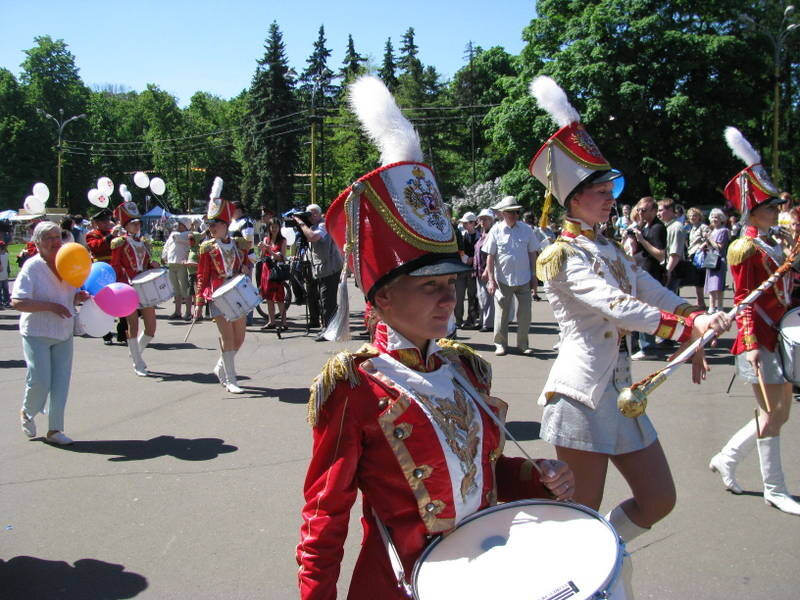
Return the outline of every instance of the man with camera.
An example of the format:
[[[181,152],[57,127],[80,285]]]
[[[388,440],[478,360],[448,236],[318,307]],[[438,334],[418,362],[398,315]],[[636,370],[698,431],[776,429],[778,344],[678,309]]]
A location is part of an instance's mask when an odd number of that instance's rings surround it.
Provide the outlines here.
[[[299,213],[292,216],[298,228],[310,245],[311,280],[308,284],[308,302],[309,320],[312,324],[319,320],[323,331],[335,314],[337,309],[337,290],[343,263],[343,258],[335,243],[328,234],[323,221],[322,211],[319,205],[312,204],[307,206],[305,215]],[[325,341],[321,331],[314,341]]]

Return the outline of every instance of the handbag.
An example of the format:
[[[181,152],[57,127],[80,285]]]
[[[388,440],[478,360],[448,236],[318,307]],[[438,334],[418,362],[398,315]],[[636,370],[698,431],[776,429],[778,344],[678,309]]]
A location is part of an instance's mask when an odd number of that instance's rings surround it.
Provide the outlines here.
[[[698,269],[702,269],[705,261],[706,254],[706,250],[697,250],[692,256],[692,264]]]
[[[710,250],[706,252],[704,260],[702,266],[703,269],[714,270],[718,269],[720,264],[720,253],[716,250]]]
[[[270,271],[269,274],[269,281],[279,282],[283,282],[289,279],[290,275],[289,267],[285,262],[275,263],[270,261],[269,266]]]

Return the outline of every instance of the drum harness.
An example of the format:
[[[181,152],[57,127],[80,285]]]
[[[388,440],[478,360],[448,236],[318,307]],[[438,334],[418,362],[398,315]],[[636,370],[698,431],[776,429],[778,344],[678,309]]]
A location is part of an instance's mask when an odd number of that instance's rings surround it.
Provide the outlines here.
[[[517,447],[522,454],[528,459],[541,476],[544,472],[537,463],[525,450],[509,430],[504,423],[490,408],[485,402],[479,393],[457,365],[448,360],[457,382],[468,392],[470,396],[478,405]],[[386,548],[390,563],[399,587],[409,598],[413,598],[413,589],[406,579],[406,574],[398,552],[392,540],[388,529],[378,516],[373,507],[372,513],[377,525],[378,530]],[[417,398],[414,394],[397,383],[393,382],[402,392],[412,398]]]

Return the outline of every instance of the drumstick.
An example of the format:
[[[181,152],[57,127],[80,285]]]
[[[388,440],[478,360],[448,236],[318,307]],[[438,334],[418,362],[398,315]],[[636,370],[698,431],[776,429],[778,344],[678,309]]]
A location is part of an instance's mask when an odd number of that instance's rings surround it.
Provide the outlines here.
[[[197,319],[193,317],[193,318],[191,322],[190,327],[183,341],[185,344],[188,340],[189,336],[191,333],[193,327],[194,327],[196,320]]]
[[[765,385],[760,367],[757,364],[756,368],[756,372],[766,411],[768,414],[772,412],[768,397],[766,392]]]
[[[761,433],[760,427],[759,424],[759,411],[757,406],[754,410],[754,416],[756,427],[757,432],[757,436],[760,437]]]

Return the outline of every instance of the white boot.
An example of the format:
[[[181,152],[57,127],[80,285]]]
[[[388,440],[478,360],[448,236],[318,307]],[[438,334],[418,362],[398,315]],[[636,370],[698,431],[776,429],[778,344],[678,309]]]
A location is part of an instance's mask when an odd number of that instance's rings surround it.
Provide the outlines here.
[[[138,341],[140,352],[143,352],[148,346],[150,342],[153,338],[153,336],[146,335],[143,331],[138,337]]]
[[[244,390],[238,386],[237,377],[235,369],[234,356],[235,358],[236,351],[224,351],[222,355],[226,377],[226,390],[230,393],[238,394],[243,392]]]
[[[218,377],[220,384],[224,387],[226,387],[227,381],[227,377],[223,360],[223,356],[220,356],[213,370],[214,374]]]
[[[764,499],[767,504],[773,506],[786,513],[800,516],[800,505],[792,497],[787,490],[782,470],[780,448],[780,436],[761,438],[757,440],[762,476],[764,484]]]
[[[127,341],[130,355],[133,361],[134,372],[139,376],[145,377],[148,376],[147,366],[146,365],[142,358],[138,340],[130,337]]]
[[[741,494],[742,490],[735,479],[735,471],[738,463],[750,453],[756,445],[757,429],[756,421],[753,419],[734,434],[718,454],[711,458],[708,469],[721,475],[723,484],[725,488],[735,494]]]
[[[621,505],[617,505],[613,510],[608,513],[605,517],[612,525],[623,542],[627,543],[644,533],[648,532],[650,528],[641,527],[635,524],[627,515],[624,511]]]

